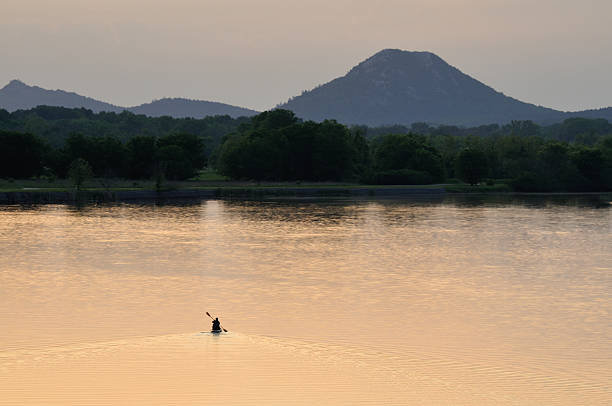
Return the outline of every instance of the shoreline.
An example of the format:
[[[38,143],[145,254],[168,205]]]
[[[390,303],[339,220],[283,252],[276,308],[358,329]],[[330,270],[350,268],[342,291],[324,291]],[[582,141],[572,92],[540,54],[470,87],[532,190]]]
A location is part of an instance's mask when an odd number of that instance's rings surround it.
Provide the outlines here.
[[[0,205],[21,204],[55,204],[78,203],[105,203],[135,201],[155,201],[189,199],[253,199],[278,198],[344,198],[351,197],[382,198],[421,197],[432,196],[438,197],[447,196],[476,196],[480,195],[493,196],[583,196],[607,195],[611,192],[584,192],[580,193],[562,192],[536,192],[532,193],[484,190],[460,191],[462,192],[450,191],[443,187],[385,186],[327,186],[314,187],[285,187],[279,186],[247,187],[226,187],[188,188],[158,191],[152,190],[84,190],[80,191],[32,189],[0,192]]]
[[[148,200],[194,199],[253,198],[286,197],[310,197],[314,198],[337,197],[396,197],[420,195],[443,195],[447,193],[444,188],[424,188],[394,187],[376,188],[375,187],[343,187],[225,187],[194,189],[184,189],[157,191],[153,190],[102,190],[62,191],[28,190],[0,192],[0,204],[49,204],[83,202],[114,202]]]

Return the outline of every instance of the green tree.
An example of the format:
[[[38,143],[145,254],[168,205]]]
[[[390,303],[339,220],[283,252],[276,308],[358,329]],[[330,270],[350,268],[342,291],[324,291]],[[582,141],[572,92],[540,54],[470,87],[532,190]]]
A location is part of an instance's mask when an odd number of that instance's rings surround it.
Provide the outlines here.
[[[604,162],[604,166],[602,170],[601,177],[602,185],[605,190],[612,190],[612,135],[607,135],[599,140],[597,147],[602,153],[602,157]]]
[[[231,136],[224,144],[220,153],[220,172],[235,179],[278,180],[285,179],[287,174],[286,167],[286,159],[288,155],[287,139],[282,132],[271,130],[255,130],[245,134]]]
[[[0,108],[0,122],[7,122],[10,120],[11,116],[11,114],[7,111],[3,109]]]
[[[156,138],[151,136],[138,136],[128,140],[126,147],[127,161],[128,163],[126,173],[128,177],[135,179],[149,179],[153,177],[155,172],[158,146]]]
[[[165,169],[165,177],[171,180],[182,180],[194,176],[195,172],[195,169],[188,157],[188,155],[184,149],[177,145],[168,145],[159,148],[158,150],[157,157],[161,167]]]
[[[542,170],[538,171],[540,180],[534,188],[540,191],[548,191],[569,189],[576,170],[572,164],[569,157],[569,149],[568,144],[556,141],[552,141],[543,146],[539,154],[539,159],[542,165]]]
[[[358,163],[367,155],[367,145],[362,137],[354,137],[346,127],[334,121],[325,121],[319,124],[311,121],[300,123],[291,112],[284,110],[275,110],[255,116],[250,124],[241,126],[239,132],[226,137],[218,151],[217,166],[220,173],[236,179],[277,180],[315,180],[319,181],[348,179],[354,177]]]
[[[117,138],[109,136],[103,137],[96,137],[92,139],[93,146],[93,150],[91,154],[87,159],[90,163],[95,176],[108,178],[120,176],[125,173],[125,169],[127,165],[127,153],[125,145]]]
[[[591,184],[587,189],[597,189],[600,187],[602,170],[603,170],[605,165],[604,156],[601,150],[597,148],[579,146],[575,146],[571,152],[570,156],[572,161],[576,166],[580,172]]]
[[[176,134],[171,134],[159,138],[158,143],[159,148],[163,148],[167,146],[174,145],[179,147],[184,151],[186,159],[190,161],[191,166],[196,170],[202,169],[206,165],[205,142],[203,138],[194,134],[184,133],[180,133]]]
[[[71,178],[72,183],[77,191],[80,191],[86,180],[92,177],[92,171],[91,167],[87,161],[81,158],[78,158],[71,163],[68,173],[70,180]]]
[[[276,130],[286,128],[295,124],[299,121],[298,120],[292,111],[281,109],[276,109],[264,112],[257,115],[252,118],[250,125],[251,129],[268,130]]]
[[[602,135],[612,133],[612,126],[606,119],[567,118],[562,124],[556,126],[552,126],[549,132],[551,132],[557,139],[568,142],[572,142],[580,138],[590,143],[595,140],[594,135]]]
[[[248,148],[246,138],[238,134],[233,134],[226,137],[218,150],[218,156],[216,161],[216,165],[219,173],[234,179],[240,179],[248,176],[247,164],[248,156]]]
[[[482,181],[488,175],[488,166],[486,154],[480,150],[466,148],[460,152],[457,158],[457,168],[460,178],[471,185],[475,185]]]
[[[503,130],[512,135],[521,136],[521,137],[528,136],[533,136],[538,135],[540,131],[540,127],[532,121],[528,120],[520,121],[522,120],[514,120],[509,124],[503,127]]]
[[[355,156],[356,150],[348,128],[332,120],[326,120],[316,126],[315,138],[315,142],[312,154],[312,170],[311,179],[322,181],[327,180],[338,180],[347,179],[351,177],[353,173],[354,165],[353,157]]]
[[[0,131],[0,177],[21,178],[28,178],[42,174],[44,156],[48,149],[47,145],[39,138],[31,134],[25,134],[21,133]]]
[[[444,179],[444,166],[441,155],[424,136],[413,134],[390,134],[376,138],[373,142],[372,147],[374,159],[374,183],[394,183],[415,184],[432,183]]]
[[[361,178],[368,172],[371,161],[370,150],[369,145],[366,139],[363,135],[361,131],[357,131],[353,132],[352,137],[351,143],[353,147],[353,170],[357,176]]]

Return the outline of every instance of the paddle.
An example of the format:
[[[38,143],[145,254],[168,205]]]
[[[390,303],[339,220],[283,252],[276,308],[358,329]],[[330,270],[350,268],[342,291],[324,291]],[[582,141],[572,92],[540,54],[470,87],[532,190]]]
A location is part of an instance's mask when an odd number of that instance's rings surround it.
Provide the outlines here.
[[[219,324],[223,331],[227,333],[229,331],[224,328],[223,327],[221,324]],[[206,312],[206,316],[207,314],[211,319],[215,320],[214,319],[210,314],[209,312]]]

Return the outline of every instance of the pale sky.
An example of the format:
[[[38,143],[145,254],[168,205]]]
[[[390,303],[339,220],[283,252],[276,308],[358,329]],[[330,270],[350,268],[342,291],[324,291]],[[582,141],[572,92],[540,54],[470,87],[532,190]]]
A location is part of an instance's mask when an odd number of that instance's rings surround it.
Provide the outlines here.
[[[434,52],[449,63],[475,78],[510,96],[529,102],[563,110],[575,110],[612,106],[612,0],[307,0],[104,0],[0,0],[0,88],[15,78],[46,88],[68,90],[123,106],[132,106],[163,97],[183,97],[223,102],[259,110],[269,109],[293,96],[346,73],[351,67],[385,47]]]

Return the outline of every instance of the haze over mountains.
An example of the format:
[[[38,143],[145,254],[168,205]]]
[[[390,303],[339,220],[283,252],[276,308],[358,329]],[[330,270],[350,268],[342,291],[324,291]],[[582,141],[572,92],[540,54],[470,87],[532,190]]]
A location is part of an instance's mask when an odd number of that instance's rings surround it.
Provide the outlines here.
[[[572,116],[595,118],[612,118],[612,108],[572,113],[567,113],[523,102],[507,96],[476,80],[448,64],[436,55],[428,52],[412,52],[388,49],[379,52],[356,66],[345,75],[294,98],[279,106],[293,111],[300,117],[317,121],[332,117],[343,123],[375,125],[400,124],[409,125],[415,122],[471,126],[493,123],[504,123],[514,120],[531,120],[538,123],[547,124],[561,121]]]
[[[176,118],[183,118],[187,117],[196,118],[202,118],[207,116],[228,115],[234,118],[242,116],[252,116],[259,113],[256,111],[244,108],[216,102],[178,98],[165,98],[155,101],[126,109],[136,114],[141,114],[153,117],[170,116]]]
[[[60,90],[49,90],[36,86],[29,86],[18,80],[13,80],[0,90],[0,107],[10,112],[17,110],[23,110],[32,108],[40,105],[59,106],[71,108],[85,108],[97,112],[105,111],[110,112],[122,112],[124,108],[73,93]]]
[[[102,111],[119,113],[125,110],[152,117],[169,116],[177,118],[191,117],[196,118],[219,115],[228,115],[234,118],[242,116],[251,116],[259,113],[253,110],[215,102],[177,98],[166,98],[133,107],[122,107],[103,102],[73,93],[60,90],[48,90],[35,86],[29,86],[18,80],[14,80],[0,90],[0,107],[10,112],[21,109],[29,109],[40,105],[59,106],[73,108],[85,108],[97,113]]]
[[[452,67],[436,55],[428,52],[412,52],[386,48],[352,68],[346,75],[303,93],[278,106],[295,112],[298,117],[310,120],[334,119],[345,124],[363,124],[373,126],[398,124],[409,125],[415,122],[467,126],[496,123],[501,124],[516,120],[531,120],[540,124],[551,124],[571,117],[602,118],[612,120],[612,107],[574,112],[564,112],[520,101],[505,95]],[[10,111],[44,105],[87,108],[95,112],[105,111],[118,112],[125,110],[154,117],[164,116],[201,118],[212,115],[253,116],[256,111],[221,103],[175,98],[167,98],[128,108],[117,106],[73,93],[57,90],[47,90],[15,80],[0,90],[0,107]]]

